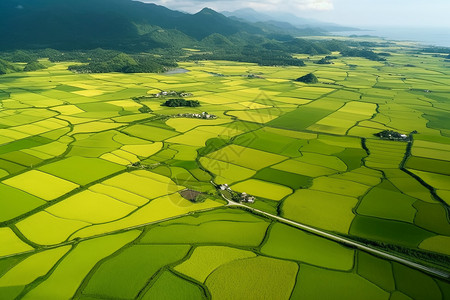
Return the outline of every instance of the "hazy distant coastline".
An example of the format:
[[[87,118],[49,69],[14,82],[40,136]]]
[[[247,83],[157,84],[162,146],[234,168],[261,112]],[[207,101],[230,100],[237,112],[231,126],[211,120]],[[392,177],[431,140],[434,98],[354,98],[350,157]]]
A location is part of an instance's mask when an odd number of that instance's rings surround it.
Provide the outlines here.
[[[413,41],[421,43],[427,45],[439,46],[444,47],[450,47],[450,28],[387,28],[383,28],[372,28],[365,30],[355,31],[351,31],[333,32],[334,35],[346,36],[355,35],[369,35],[373,36],[382,37],[390,40],[407,41]]]

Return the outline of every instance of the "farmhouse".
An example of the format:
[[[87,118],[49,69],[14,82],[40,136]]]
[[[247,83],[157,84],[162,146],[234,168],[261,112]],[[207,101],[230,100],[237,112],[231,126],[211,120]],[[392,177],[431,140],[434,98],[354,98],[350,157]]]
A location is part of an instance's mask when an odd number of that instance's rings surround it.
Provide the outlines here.
[[[388,140],[405,141],[409,141],[409,136],[405,134],[401,134],[392,130],[384,130],[384,131],[377,133],[374,135],[382,139]]]
[[[229,184],[223,184],[219,186],[220,189],[224,191],[226,190],[231,191],[231,188],[227,185]]]
[[[254,203],[255,201],[255,197],[251,195],[249,195],[245,192],[241,193],[241,202],[246,203]]]

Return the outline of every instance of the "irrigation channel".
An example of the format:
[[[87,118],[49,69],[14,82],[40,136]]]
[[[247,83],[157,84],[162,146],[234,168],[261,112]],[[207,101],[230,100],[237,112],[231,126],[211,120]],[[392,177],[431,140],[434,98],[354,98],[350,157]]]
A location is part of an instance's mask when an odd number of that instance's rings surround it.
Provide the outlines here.
[[[447,280],[450,280],[450,274],[447,272],[439,269],[426,266],[409,260],[365,245],[355,241],[339,236],[333,234],[310,226],[277,216],[248,206],[231,200],[222,194],[222,198],[226,200],[228,207],[235,207],[244,209],[256,214],[290,225],[314,234],[340,243],[349,246],[362,250],[380,257],[388,259],[425,272]]]

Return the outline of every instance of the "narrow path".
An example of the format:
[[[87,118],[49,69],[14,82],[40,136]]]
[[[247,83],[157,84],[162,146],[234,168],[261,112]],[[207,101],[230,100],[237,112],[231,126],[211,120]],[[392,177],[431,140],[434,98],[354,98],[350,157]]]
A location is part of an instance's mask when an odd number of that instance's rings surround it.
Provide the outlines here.
[[[347,238],[342,237],[304,224],[300,223],[256,209],[243,204],[232,201],[227,198],[222,193],[222,197],[228,202],[228,207],[236,207],[248,210],[253,213],[261,215],[301,229],[317,235],[364,251],[387,259],[401,263],[408,266],[425,272],[447,280],[450,280],[450,275],[448,272],[438,269],[426,266],[409,260],[365,245]]]

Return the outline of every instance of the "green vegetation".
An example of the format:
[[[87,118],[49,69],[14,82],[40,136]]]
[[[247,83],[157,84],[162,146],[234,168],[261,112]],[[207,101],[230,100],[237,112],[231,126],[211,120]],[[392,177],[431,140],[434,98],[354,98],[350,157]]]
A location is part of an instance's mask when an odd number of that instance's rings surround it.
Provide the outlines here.
[[[195,279],[200,282],[204,282],[215,269],[220,266],[229,262],[255,256],[254,253],[233,248],[218,246],[207,246],[196,248],[189,259],[175,268],[175,270]]]
[[[406,295],[414,299],[429,298],[434,299],[438,299],[442,296],[441,292],[437,283],[422,273],[418,271],[409,269],[397,263],[393,263],[395,278],[396,282],[398,286],[398,290],[402,292]],[[407,276],[408,280],[405,280]],[[427,290],[421,289],[423,288]]]
[[[109,256],[122,247],[136,238],[139,232],[134,231],[130,231],[125,233],[94,239],[81,243],[72,251],[71,251],[45,281],[40,284],[26,295],[32,299],[41,298],[46,298],[46,295],[51,295],[61,299],[64,298],[72,298],[76,293],[78,288],[84,279],[95,265],[101,260]]]
[[[344,237],[424,265],[448,271],[450,234],[448,218],[450,133],[446,127],[448,92],[442,53],[425,53],[411,45],[350,39],[338,42],[319,37],[302,40],[284,36],[269,36],[238,32],[195,33],[195,39],[177,30],[138,24],[139,32],[149,40],[157,37],[169,44],[172,36],[179,36],[179,47],[140,51],[146,47],[131,50],[30,50],[3,52],[1,58],[8,62],[8,73],[0,76],[0,296],[20,299],[175,298],[180,295],[194,299],[272,298],[417,299],[447,299],[449,284],[438,277],[361,251],[280,223],[265,212]],[[138,66],[146,58],[169,65],[176,61],[182,73],[123,73],[127,65]],[[256,203],[242,203],[250,208],[227,205],[221,195],[231,195],[222,184],[256,196]],[[119,72],[81,73],[68,71],[68,66],[96,66],[113,61]],[[358,50],[369,49],[386,62],[342,54],[349,46]],[[414,133],[410,141],[383,139],[374,135],[381,132]],[[293,78],[312,73],[321,79],[317,84],[294,83]],[[171,99],[201,102],[201,106],[161,106]],[[201,60],[202,55],[219,58],[247,51],[247,56],[232,57],[233,61]],[[289,66],[273,67],[289,57],[305,63],[301,68]],[[23,72],[26,65],[38,61],[48,69]],[[215,12],[206,10],[199,15],[217,25]],[[217,118],[195,118],[206,111]],[[134,47],[132,41],[111,48]],[[315,64],[325,57],[334,64]],[[195,41],[189,47],[185,40]],[[252,59],[257,63],[241,62]]]
[[[347,234],[350,227],[353,228],[352,222],[355,216],[352,211],[358,201],[356,198],[327,192],[317,191],[310,189],[300,189],[283,201],[281,210],[284,217],[309,225],[314,225],[326,229]]]
[[[312,183],[312,178],[307,176],[292,173],[275,169],[269,168],[265,168],[267,169],[260,170],[253,178],[275,183],[287,186],[295,190],[302,188],[308,188]]]
[[[337,57],[333,56],[328,56],[324,57],[317,61],[316,64],[323,65],[332,64],[334,63],[329,60],[333,59],[337,59]]]
[[[176,99],[169,99],[162,104],[162,106],[173,107],[198,107],[200,106],[200,102],[198,100],[194,100]]]
[[[367,215],[386,219],[399,220],[412,223],[416,214],[416,211],[413,207],[413,203],[417,200],[413,198],[400,193],[376,187],[375,187],[364,197],[358,207],[357,212],[362,215]],[[389,210],[385,209],[389,206]]]
[[[420,228],[407,223],[386,220],[370,217],[356,216],[356,217],[352,224],[350,232],[351,235],[362,237],[370,240],[381,241],[390,244],[404,246],[412,248],[417,247],[418,243],[423,240],[434,235],[434,234]]]
[[[39,169],[45,172],[79,184],[84,185],[118,172],[124,169],[123,167],[118,165],[101,159],[73,156],[44,166]]]
[[[161,72],[166,71],[168,66],[173,67],[177,64],[171,64],[163,63],[163,61],[150,57],[140,57],[135,59],[128,55],[123,53],[121,53],[108,60],[95,61],[90,63],[86,65],[75,65],[69,66],[69,70],[80,73],[108,73],[112,72],[133,73],[157,73]]]
[[[332,111],[327,109],[311,107],[309,106],[303,106],[274,120],[269,123],[272,127],[294,130],[304,130],[311,125],[312,125],[323,118],[332,113]],[[300,90],[298,93],[298,97],[302,97]]]
[[[216,299],[235,299],[241,297],[248,299],[260,299],[265,297],[275,299],[289,299],[294,283],[298,267],[296,263],[265,257],[258,257],[232,262],[224,265],[216,269],[208,278],[205,285],[210,289],[212,296]]]
[[[18,189],[13,188],[3,184],[0,184],[0,192],[2,196],[0,200],[0,222],[4,222],[19,216],[40,206],[46,203],[46,202],[36,197],[22,191]]]
[[[296,79],[295,81],[301,82],[309,84],[314,84],[318,83],[318,79],[317,78],[313,73],[309,73],[309,74],[303,76]]]
[[[392,291],[390,290],[395,290],[395,281],[393,277],[392,270],[392,266],[390,262],[382,260],[376,257],[361,251],[358,254],[358,274],[363,277],[376,284],[385,290]]]
[[[33,61],[28,63],[27,64],[22,71],[27,72],[31,72],[40,70],[45,69],[47,69],[47,67],[41,63],[37,61]]]
[[[142,243],[154,244],[164,243],[168,244],[189,243],[196,243],[200,244],[211,243],[230,245],[256,247],[261,243],[263,239],[269,224],[260,219],[248,215],[236,214],[225,215],[222,213],[208,214],[202,215],[195,219],[195,224],[186,224],[190,221],[186,219],[181,220],[180,224],[173,224],[162,227],[155,227],[149,230],[141,240]]]
[[[347,49],[341,52],[341,53],[343,56],[360,57],[375,61],[385,61],[386,59],[382,57],[380,57],[380,54],[378,54],[370,50],[364,49]]]
[[[392,130],[384,130],[384,131],[374,134],[376,136],[382,138],[380,139],[395,140],[399,140],[408,141],[409,139],[409,137],[405,135]]]
[[[165,271],[144,295],[142,299],[146,300],[157,299],[190,299],[194,300],[199,299],[206,299],[206,298],[200,286],[196,285],[189,281],[180,278],[169,271]]]
[[[188,246],[137,245],[125,250],[113,259],[101,264],[83,291],[83,294],[101,295],[105,297],[135,298],[143,287],[144,288],[148,279],[152,277],[160,268],[166,265],[177,261],[183,258],[189,250]]]
[[[2,59],[0,59],[0,75],[5,74],[14,73],[12,72],[17,72],[21,71],[21,69],[13,64],[9,62]]]
[[[276,50],[265,49],[262,47],[247,46],[242,49],[235,49],[234,47],[227,50],[217,50],[212,54],[205,54],[193,55],[188,58],[191,60],[226,60],[251,63],[256,63],[262,66],[305,66],[305,64],[302,60],[294,58],[287,52]]]
[[[267,255],[300,261],[318,266],[345,271],[353,268],[354,255],[354,251],[335,243],[316,237],[318,236],[302,232],[292,227],[276,223],[271,229],[269,233],[269,238],[262,247],[261,252]]]
[[[362,159],[367,156],[367,152],[362,149],[358,149],[346,148],[345,150],[335,155],[347,165],[348,171],[351,171],[360,167],[361,167],[362,163]]]
[[[343,299],[359,299],[363,298],[380,299],[389,299],[389,293],[374,284],[355,274],[321,269],[311,266],[306,265],[301,267],[297,282],[296,289],[292,295],[293,299],[308,298],[318,297],[324,299],[337,297]],[[333,285],[329,283],[333,281]]]

